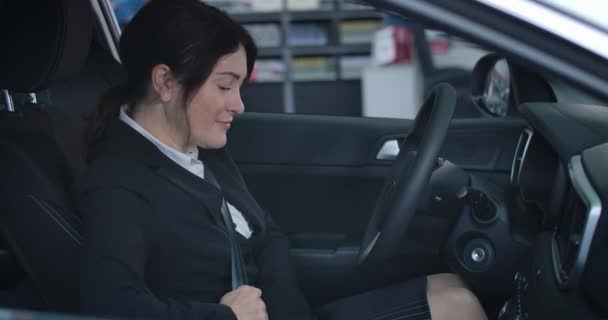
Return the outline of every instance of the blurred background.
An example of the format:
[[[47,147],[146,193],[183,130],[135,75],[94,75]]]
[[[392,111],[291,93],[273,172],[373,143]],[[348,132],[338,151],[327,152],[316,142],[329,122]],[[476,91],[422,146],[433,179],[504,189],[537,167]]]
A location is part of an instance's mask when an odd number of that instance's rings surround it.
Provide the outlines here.
[[[466,118],[483,116],[471,100],[471,72],[476,62],[488,52],[476,45],[408,19],[380,13],[358,1],[346,0],[204,0],[204,2],[224,10],[249,30],[259,47],[259,56],[250,83],[245,86],[242,93],[247,112],[294,113],[324,115],[396,118],[414,118],[426,93],[434,85],[441,82],[450,82],[459,91],[459,100],[455,117]],[[111,0],[117,22],[123,28],[146,0]]]

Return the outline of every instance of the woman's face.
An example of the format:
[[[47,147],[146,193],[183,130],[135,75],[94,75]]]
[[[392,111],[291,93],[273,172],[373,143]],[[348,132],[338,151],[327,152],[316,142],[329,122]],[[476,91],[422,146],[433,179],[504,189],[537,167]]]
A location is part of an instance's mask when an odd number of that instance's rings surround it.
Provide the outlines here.
[[[244,106],[240,94],[240,89],[247,73],[247,66],[246,53],[242,45],[238,51],[224,56],[219,59],[207,80],[194,93],[186,107],[187,120],[190,131],[190,144],[207,149],[216,149],[224,147],[227,141],[227,132],[234,117],[244,111]]]

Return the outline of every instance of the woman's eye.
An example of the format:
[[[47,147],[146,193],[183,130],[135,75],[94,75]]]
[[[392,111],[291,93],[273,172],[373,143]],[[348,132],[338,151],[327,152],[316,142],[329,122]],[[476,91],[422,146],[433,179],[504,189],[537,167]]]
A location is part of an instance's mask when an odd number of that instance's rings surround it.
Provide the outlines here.
[[[221,90],[226,91],[230,90],[232,88],[223,86],[218,86]]]

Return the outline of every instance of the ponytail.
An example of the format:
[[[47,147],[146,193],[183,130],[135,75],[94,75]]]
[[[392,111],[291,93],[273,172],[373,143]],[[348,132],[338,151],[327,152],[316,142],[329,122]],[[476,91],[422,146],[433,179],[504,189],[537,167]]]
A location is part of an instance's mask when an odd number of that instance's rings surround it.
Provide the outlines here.
[[[87,126],[85,130],[85,158],[89,163],[92,159],[92,150],[103,137],[109,122],[119,116],[120,109],[122,105],[129,103],[133,94],[127,85],[121,84],[110,89],[102,95],[97,106],[87,120]]]

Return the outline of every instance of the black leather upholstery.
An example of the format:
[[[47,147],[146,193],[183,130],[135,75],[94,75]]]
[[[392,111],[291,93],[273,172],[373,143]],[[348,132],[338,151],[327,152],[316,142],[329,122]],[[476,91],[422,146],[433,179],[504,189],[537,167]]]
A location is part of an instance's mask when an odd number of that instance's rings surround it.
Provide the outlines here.
[[[34,105],[16,106],[17,113],[0,112],[0,231],[43,302],[45,310],[73,312],[78,310],[79,285],[78,280],[79,261],[78,256],[81,243],[81,222],[70,201],[68,191],[73,179],[71,169],[57,142],[54,126],[61,125],[51,119],[44,109]],[[0,37],[5,45],[0,52],[0,88],[24,92],[33,92],[47,88],[58,81],[72,75],[81,68],[87,56],[92,34],[92,16],[88,0],[5,0],[0,11]]]
[[[81,225],[78,217],[72,207],[66,191],[72,179],[70,171],[63,156],[47,128],[42,126],[33,128],[32,124],[44,124],[47,118],[45,113],[32,109],[24,109],[24,113],[0,113],[0,136],[0,174],[2,178],[0,189],[0,230],[43,301],[46,309],[57,311],[76,311],[78,307],[78,251],[82,239],[80,233]]]
[[[5,0],[0,11],[0,38],[2,42],[2,50],[0,50],[0,88],[18,92],[36,92],[45,88],[58,81],[67,77],[80,69],[85,60],[92,35],[92,14],[88,1],[78,0]]]

